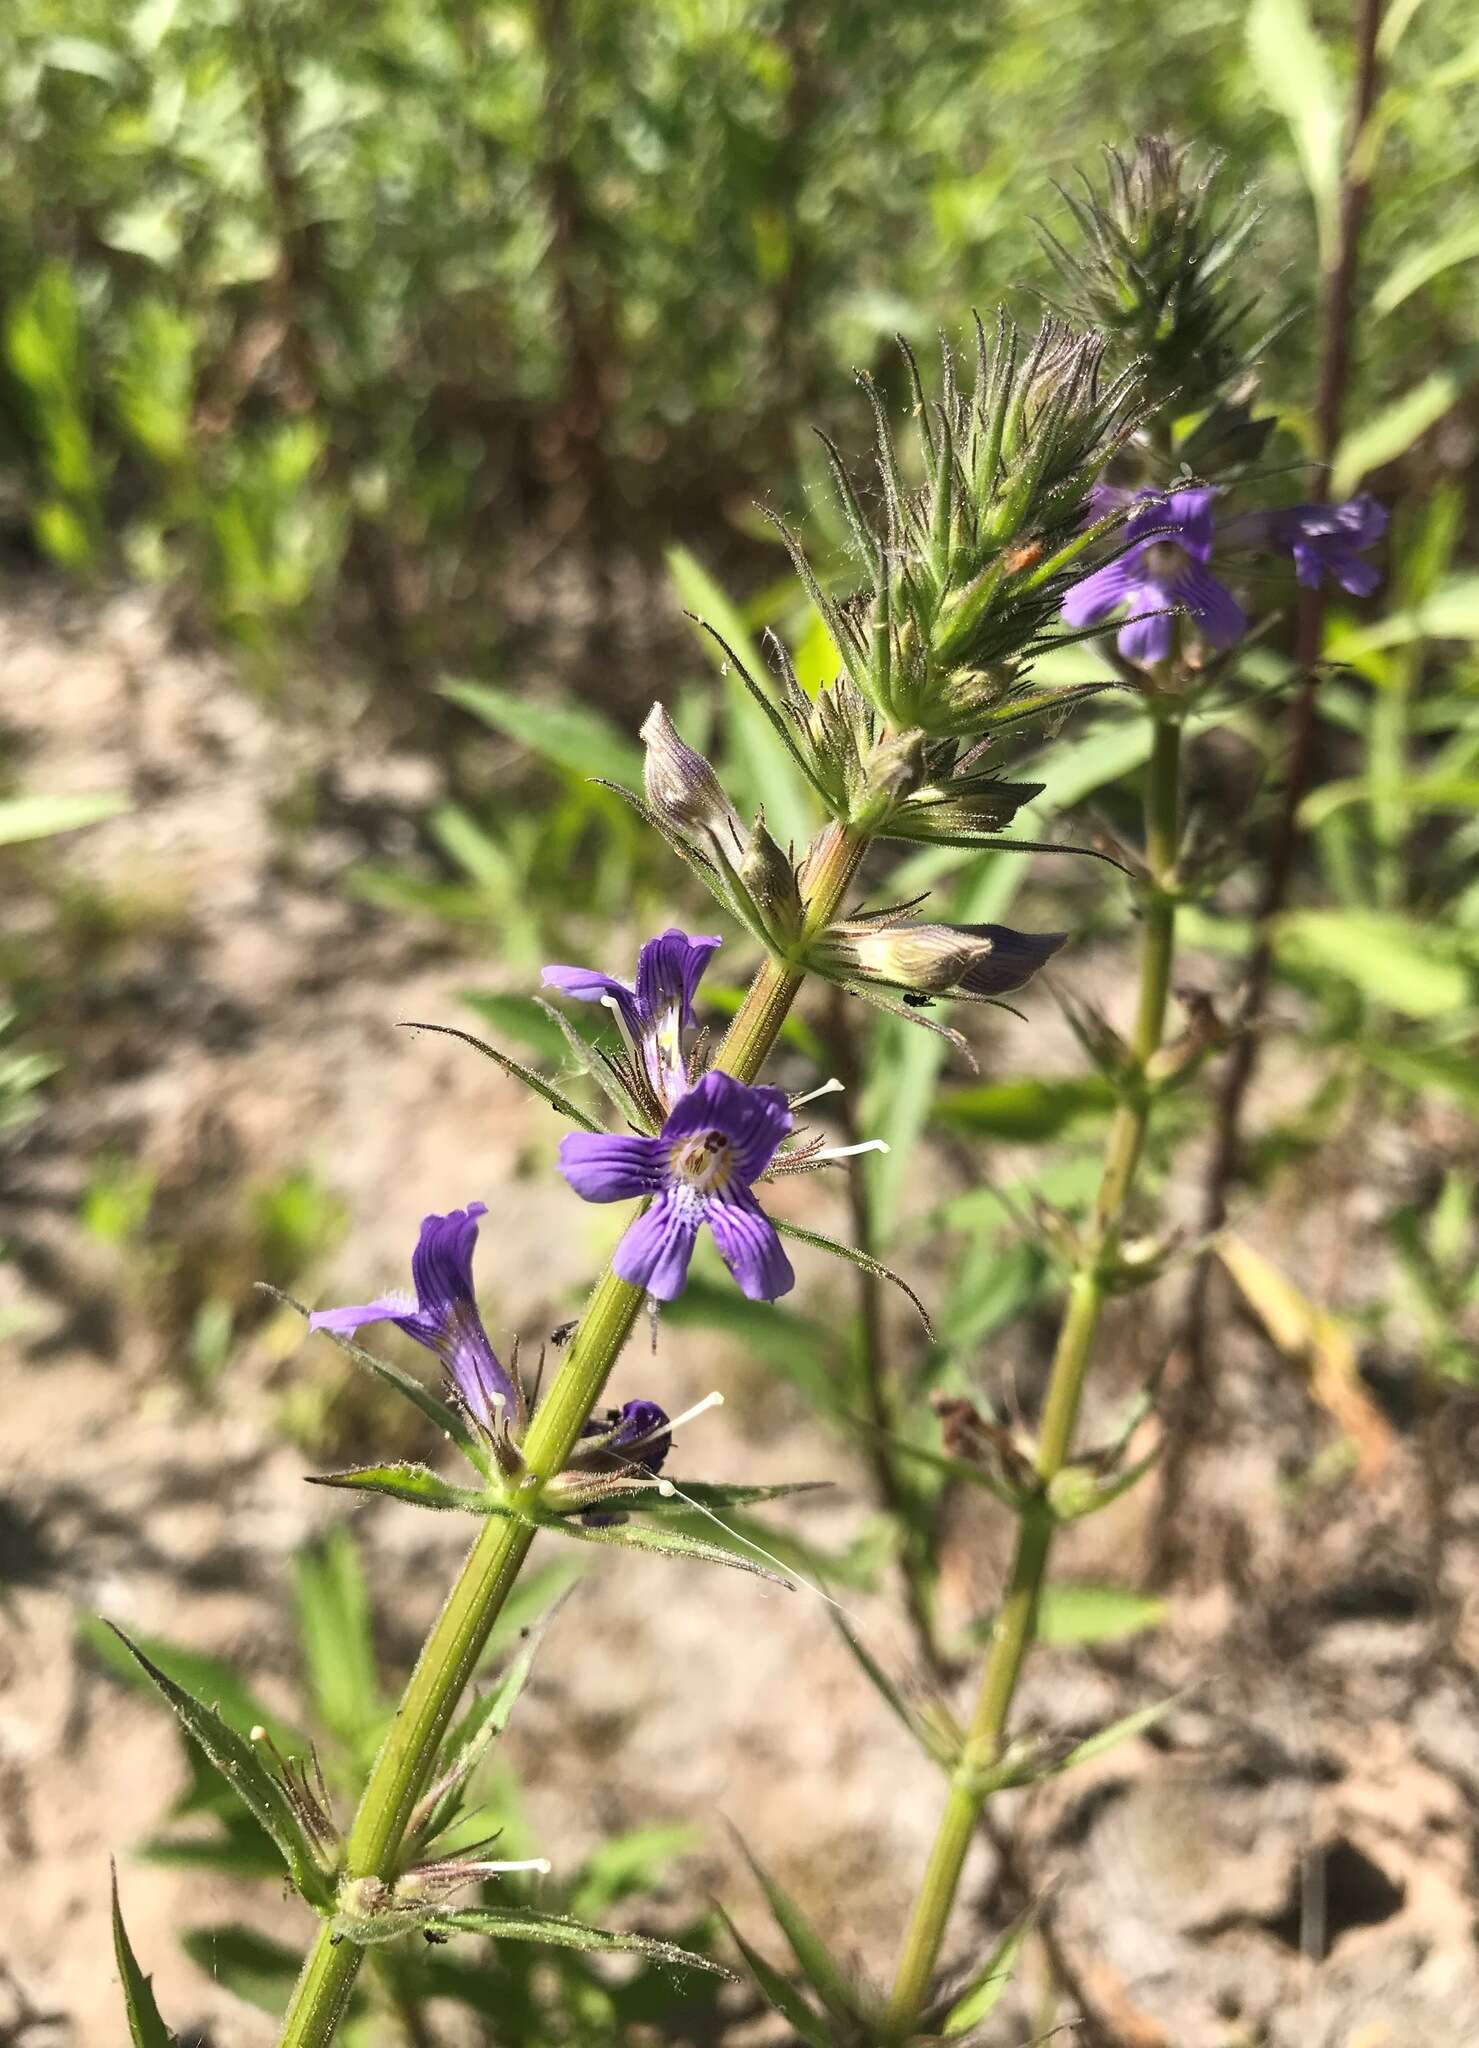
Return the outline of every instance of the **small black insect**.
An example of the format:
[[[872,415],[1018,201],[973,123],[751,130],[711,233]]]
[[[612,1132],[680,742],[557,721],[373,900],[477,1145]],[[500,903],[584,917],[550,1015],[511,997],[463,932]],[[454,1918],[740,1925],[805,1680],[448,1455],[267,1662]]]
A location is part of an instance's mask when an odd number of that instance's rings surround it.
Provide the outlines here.
[[[903,1002],[908,1007],[916,1009],[923,1009],[931,1007],[933,999],[927,995],[919,992],[906,992],[903,996]]]
[[[579,1318],[561,1324],[551,1332],[549,1341],[557,1348],[563,1348],[573,1337],[579,1325]]]

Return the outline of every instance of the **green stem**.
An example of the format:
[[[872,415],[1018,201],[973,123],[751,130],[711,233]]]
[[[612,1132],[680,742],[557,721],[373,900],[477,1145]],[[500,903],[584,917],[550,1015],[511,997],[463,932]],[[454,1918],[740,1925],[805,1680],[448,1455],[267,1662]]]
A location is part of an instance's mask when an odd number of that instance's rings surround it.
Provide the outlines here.
[[[1138,1005],[1131,1043],[1137,1079],[1112,1118],[1088,1244],[1071,1282],[1056,1345],[1040,1429],[1036,1469],[1045,1494],[1021,1515],[1006,1596],[994,1629],[972,1718],[904,1944],[889,2010],[891,2033],[902,2040],[912,2031],[925,2004],[985,1795],[978,1788],[983,1773],[1000,1754],[1019,1677],[1035,1634],[1037,1609],[1051,1553],[1055,1522],[1045,1503],[1046,1489],[1068,1460],[1123,1215],[1142,1152],[1153,1099],[1143,1073],[1162,1040],[1174,950],[1175,901],[1171,886],[1179,836],[1180,724],[1173,711],[1152,699],[1155,729],[1145,795],[1146,859],[1151,878],[1140,944]]]
[[[348,1839],[344,1877],[393,1879],[406,1829],[433,1768],[442,1738],[535,1537],[532,1525],[489,1517],[478,1536],[423,1647],[365,1787]],[[598,1282],[563,1361],[533,1419],[523,1446],[526,1464],[539,1481],[550,1479],[563,1468],[641,1311],[644,1293],[608,1269]],[[326,2048],[344,2014],[364,1951],[323,1924],[305,1963],[284,2021],[280,2048]],[[767,957],[748,990],[713,1064],[744,1081],[754,1080],[775,1041],[805,975]],[[834,824],[818,835],[805,871],[808,932],[834,917],[862,858],[866,841]]]

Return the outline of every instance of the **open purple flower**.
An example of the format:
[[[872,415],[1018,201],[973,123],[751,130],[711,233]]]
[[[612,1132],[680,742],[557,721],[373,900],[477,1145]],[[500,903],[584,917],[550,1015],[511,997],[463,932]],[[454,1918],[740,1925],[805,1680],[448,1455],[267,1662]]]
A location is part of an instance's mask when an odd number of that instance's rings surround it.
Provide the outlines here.
[[[651,1198],[619,1243],[612,1263],[617,1274],[664,1302],[682,1293],[699,1228],[707,1225],[728,1268],[747,1298],[771,1301],[791,1289],[795,1276],[774,1228],[752,1193],[752,1183],[763,1173],[794,1122],[784,1093],[775,1087],[746,1085],[721,1071],[702,1075],[672,1108],[658,1137],[575,1133],[563,1139],[559,1168],[579,1196],[597,1202]]]
[[[496,1357],[483,1326],[474,1295],[471,1266],[480,1218],[487,1213],[485,1204],[475,1202],[443,1215],[425,1216],[412,1258],[413,1290],[390,1293],[366,1304],[318,1311],[309,1317],[309,1328],[348,1336],[370,1323],[389,1321],[442,1360],[453,1395],[474,1422],[490,1434],[522,1420],[523,1400],[517,1384]]]
[[[580,1465],[595,1459],[604,1465],[609,1459],[618,1470],[629,1473],[634,1465],[654,1476],[661,1470],[672,1444],[668,1414],[657,1403],[643,1398],[626,1401],[619,1410],[608,1410],[602,1418],[591,1417],[581,1431],[581,1446],[569,1462]]]
[[[1120,556],[1069,589],[1062,608],[1068,624],[1081,628],[1099,623],[1124,605],[1151,616],[1134,617],[1122,626],[1116,639],[1119,651],[1128,661],[1147,666],[1168,658],[1174,646],[1175,621],[1170,612],[1178,609],[1189,616],[1204,640],[1215,649],[1233,644],[1247,628],[1246,615],[1228,590],[1207,568],[1213,550],[1212,488],[1190,488],[1166,494],[1143,489],[1122,531],[1127,546]],[[1101,517],[1117,503],[1129,502],[1123,493],[1097,486],[1093,496],[1094,516]]]
[[[542,983],[574,998],[608,1003],[616,1017],[632,1064],[628,1080],[635,1082],[644,1105],[659,1123],[687,1089],[685,1034],[693,1027],[693,997],[710,957],[722,942],[718,937],[691,937],[673,927],[641,946],[634,987],[596,970],[554,964],[543,969]]]
[[[1385,509],[1367,493],[1336,504],[1300,504],[1264,515],[1263,534],[1269,544],[1292,553],[1298,582],[1306,588],[1318,588],[1326,575],[1352,595],[1365,596],[1375,590],[1381,579],[1379,567],[1361,558],[1361,551],[1373,547],[1385,532],[1388,521]]]

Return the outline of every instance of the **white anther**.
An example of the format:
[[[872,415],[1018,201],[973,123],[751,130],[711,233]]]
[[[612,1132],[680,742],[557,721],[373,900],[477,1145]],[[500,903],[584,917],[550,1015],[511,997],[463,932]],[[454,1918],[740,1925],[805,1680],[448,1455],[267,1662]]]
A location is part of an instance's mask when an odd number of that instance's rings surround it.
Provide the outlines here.
[[[874,1139],[845,1146],[824,1148],[797,1162],[808,1167],[819,1164],[869,1153],[888,1154],[891,1148],[887,1142],[879,1139]]]
[[[790,1106],[794,1111],[822,1097],[845,1090],[845,1084],[835,1076],[809,1092],[790,1098]]]

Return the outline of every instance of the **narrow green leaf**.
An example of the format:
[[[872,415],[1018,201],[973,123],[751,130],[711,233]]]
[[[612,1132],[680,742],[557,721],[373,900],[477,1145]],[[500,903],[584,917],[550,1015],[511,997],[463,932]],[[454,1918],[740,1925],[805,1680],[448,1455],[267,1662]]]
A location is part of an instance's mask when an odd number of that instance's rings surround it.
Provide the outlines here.
[[[1315,211],[1322,262],[1330,266],[1336,245],[1342,125],[1341,105],[1326,53],[1315,32],[1303,0],[1254,0],[1247,19],[1247,39],[1254,70],[1269,101],[1289,122]]]
[[[1479,1114],[1479,1054],[1472,1050],[1408,1046],[1364,1039],[1356,1047],[1360,1057],[1406,1087],[1419,1091],[1433,1090],[1451,1096]]]
[[[1371,303],[1374,314],[1385,315],[1395,310],[1410,296],[1447,269],[1479,258],[1479,221],[1465,219],[1434,240],[1411,251],[1397,263],[1374,292]]]
[[[1060,1078],[1027,1078],[950,1090],[939,1097],[935,1109],[936,1120],[945,1125],[1014,1142],[1041,1142],[1057,1137],[1088,1119],[1106,1114],[1114,1108],[1115,1094],[1109,1082],[1099,1074]]]
[[[720,1905],[719,1910],[729,1932],[763,1996],[774,2010],[810,2048],[836,2048],[829,2022],[816,2012],[787,1982],[779,1971],[745,1939],[726,1910]]]
[[[237,1732],[213,1709],[174,1682],[123,1631],[108,1623],[156,1686],[198,1746],[277,1845],[297,1890],[317,1908],[329,1903],[329,1886],[315,1859],[313,1847],[278,1782],[247,1738]]]
[[[481,1934],[500,1940],[516,1940],[587,1951],[637,1953],[657,1962],[726,1978],[733,1974],[715,1960],[666,1941],[637,1933],[606,1930],[568,1917],[521,1907],[486,1908],[481,1906],[438,1916],[427,1924],[443,1932]]]
[[[474,1048],[528,1088],[582,1130],[596,1134],[602,1128],[557,1088],[531,1069],[470,1033],[449,1026],[406,1020],[400,1027],[412,1031],[428,1031],[456,1038]]]
[[[302,1732],[267,1707],[224,1660],[150,1634],[125,1643],[116,1630],[96,1616],[79,1615],[76,1625],[78,1638],[109,1672],[133,1689],[152,1698],[155,1686],[133,1652],[141,1648],[150,1663],[163,1670],[175,1683],[211,1701],[243,1727],[263,1726],[282,1751],[293,1755],[306,1746]]]
[[[1046,1775],[1053,1776],[1060,1775],[1098,1757],[1124,1741],[1131,1739],[1157,1723],[1179,1703],[1179,1694],[1122,1717],[1068,1751]]]
[[[519,1040],[534,1056],[555,1066],[569,1060],[572,1048],[561,1022],[565,1022],[588,1052],[589,1041],[601,1035],[607,1020],[605,1011],[598,1005],[572,1004],[569,1019],[556,1018],[539,998],[507,993],[462,991],[458,999],[500,1034]]]
[[[451,1510],[483,1514],[507,1514],[512,1512],[485,1492],[450,1484],[422,1464],[408,1462],[360,1467],[322,1475],[305,1475],[309,1484],[386,1495],[408,1503],[437,1510]]]
[[[1355,985],[1372,1002],[1417,1020],[1450,1016],[1474,998],[1476,977],[1474,965],[1456,956],[1453,936],[1419,926],[1405,916],[1360,908],[1337,910],[1308,910],[1286,913],[1274,926],[1275,951],[1284,966],[1340,975]]]
[[[991,2014],[1008,1987],[1026,1941],[1038,1917],[1039,1908],[1035,1903],[1013,1922],[993,1951],[984,1967],[946,2013],[938,2031],[947,2039],[956,2039],[983,2023]]]
[[[1165,1600],[1126,1588],[1086,1583],[1050,1582],[1043,1590],[1038,1609],[1037,1640],[1051,1644],[1075,1644],[1119,1641],[1160,1625],[1167,1615]]]
[[[611,1526],[589,1526],[573,1518],[554,1518],[540,1524],[581,1542],[628,1548],[720,1564],[756,1575],[793,1590],[792,1580],[762,1564],[749,1555],[675,1529],[629,1522]]]
[[[1365,652],[1409,645],[1427,639],[1479,640],[1479,574],[1467,573],[1449,579],[1418,603],[1387,615],[1367,628],[1331,634],[1330,651],[1336,658],[1353,659]]]
[[[486,1454],[461,1416],[411,1374],[371,1353],[343,1334],[331,1331],[317,1333],[325,1336],[359,1365],[406,1398],[481,1471],[487,1469]],[[283,1291],[259,1280],[257,1289],[296,1311],[306,1320],[310,1313],[306,1306]]]
[[[312,1695],[321,1719],[339,1739],[352,1747],[363,1743],[378,1725],[384,1709],[375,1658],[369,1600],[356,1546],[347,1529],[340,1527],[329,1532],[321,1542],[300,1547],[292,1562],[299,1631]]]
[[[857,1987],[835,1961],[804,1912],[757,1859],[737,1829],[730,1831],[764,1892],[770,1909],[805,1978],[835,2017],[852,2024],[864,2016],[864,2006]]]
[[[159,2013],[150,1981],[140,1969],[128,1938],[121,1913],[115,1866],[112,1872],[112,1927],[114,1954],[122,1988],[133,2048],[176,2048],[176,2038],[165,2025]]]
[[[860,1249],[822,1233],[805,1228],[788,1220],[773,1218],[776,1229],[781,1234],[845,1260],[876,1278],[890,1282],[908,1298],[918,1314],[928,1337],[933,1341],[934,1331],[930,1317],[920,1298],[909,1284],[893,1270]]]
[[[852,1632],[840,1614],[833,1611],[834,1624],[848,1650],[874,1688],[910,1734],[932,1759],[949,1769],[956,1758],[945,1742],[914,1712],[897,1687],[861,1642]]]
[[[524,745],[556,767],[577,776],[625,779],[641,785],[643,755],[627,734],[597,711],[567,699],[536,699],[492,685],[453,680],[440,684],[440,693],[494,729]]]
[[[23,795],[0,800],[0,846],[30,841],[80,829],[127,811],[131,808],[129,797],[120,793],[100,793],[91,795]]]
[[[1460,400],[1461,388],[1458,378],[1449,370],[1432,371],[1421,383],[1389,403],[1370,419],[1344,435],[1333,459],[1330,487],[1333,497],[1342,498],[1355,491],[1365,476],[1401,455]]]
[[[801,1482],[747,1485],[682,1481],[672,1482],[674,1491],[663,1493],[663,1480],[639,1482],[602,1496],[601,1505],[608,1501],[621,1505],[623,1512],[662,1514],[690,1512],[694,1507],[714,1509],[755,1504],[828,1489],[830,1482]]]

